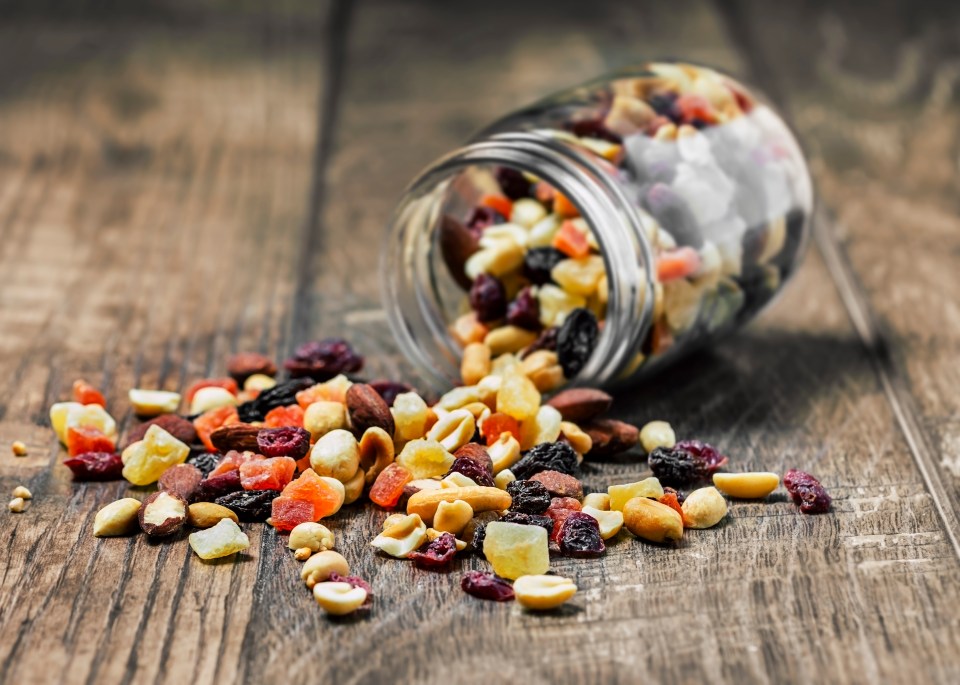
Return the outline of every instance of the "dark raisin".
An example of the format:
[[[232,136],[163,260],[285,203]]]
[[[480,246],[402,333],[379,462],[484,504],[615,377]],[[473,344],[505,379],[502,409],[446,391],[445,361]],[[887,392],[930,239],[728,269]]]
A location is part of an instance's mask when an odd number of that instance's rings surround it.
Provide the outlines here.
[[[485,206],[481,206],[474,209],[467,221],[466,227],[476,235],[482,234],[483,230],[492,225],[504,223],[507,219],[491,208]]]
[[[412,560],[420,569],[442,572],[448,572],[456,553],[456,538],[450,533],[444,533],[431,542],[424,550],[411,553],[408,558]]]
[[[466,456],[462,457],[457,457],[454,461],[446,475],[453,473],[459,473],[471,479],[480,486],[490,487],[494,487],[494,482],[493,478],[483,465],[469,457]]]
[[[370,381],[369,385],[379,394],[389,407],[392,407],[397,396],[400,394],[414,391],[413,387],[405,383],[381,379],[381,380]]]
[[[287,456],[296,460],[304,457],[310,449],[311,434],[303,428],[293,427],[273,428],[261,429],[257,435],[258,452],[267,457],[276,457]]]
[[[285,361],[284,365],[292,378],[309,377],[318,382],[328,380],[340,374],[359,372],[363,368],[364,358],[355,352],[347,341],[337,338],[330,338],[319,341],[308,342],[297,348],[293,357]]]
[[[495,171],[495,177],[503,193],[512,200],[516,200],[525,197],[529,196],[532,184],[527,179],[522,172],[510,167],[498,167]]]
[[[504,513],[500,520],[504,522],[513,523],[524,525],[530,525],[543,527],[547,531],[548,535],[552,534],[554,526],[554,522],[551,517],[544,515],[531,514],[514,511],[509,511]]]
[[[508,324],[534,331],[539,331],[541,327],[539,305],[537,298],[533,294],[532,287],[528,287],[522,289],[508,306],[506,315]]]
[[[524,258],[523,275],[534,284],[541,285],[552,282],[551,271],[559,262],[567,259],[567,255],[553,247],[540,247],[528,250]]]
[[[510,511],[528,514],[542,514],[550,505],[551,496],[543,483],[531,480],[517,480],[507,484],[507,493],[511,496],[512,500],[510,507]]]
[[[205,479],[217,465],[221,457],[220,454],[208,452],[193,453],[188,459],[187,463],[191,464],[200,470]]]
[[[354,575],[343,576],[335,571],[330,574],[328,581],[331,582],[341,582],[346,583],[354,587],[358,587],[363,589],[367,592],[367,597],[362,607],[371,603],[373,594],[371,586],[366,581],[359,577]]]
[[[616,133],[608,129],[604,124],[603,118],[598,116],[594,118],[575,121],[571,122],[567,126],[572,133],[579,137],[596,138],[617,144],[622,143],[622,138]]]
[[[74,481],[103,481],[116,480],[122,477],[123,463],[119,454],[106,452],[88,452],[67,459],[63,462],[72,472]]]
[[[315,382],[310,378],[294,378],[262,392],[253,400],[240,404],[237,408],[240,421],[246,423],[257,421],[263,421],[267,413],[274,408],[297,404],[296,394],[301,391],[313,386]]]
[[[668,118],[675,123],[680,123],[683,117],[680,109],[677,103],[678,99],[678,94],[671,91],[663,91],[651,95],[647,98],[647,102],[654,110],[658,114]]]
[[[239,471],[235,469],[218,475],[207,478],[201,482],[194,496],[194,501],[205,501],[212,502],[223,496],[242,490],[242,486]]]
[[[576,475],[578,464],[577,454],[569,444],[560,442],[542,443],[529,450],[520,461],[510,468],[519,480],[525,480],[542,471],[552,470],[571,475]]]
[[[826,513],[830,510],[832,499],[820,482],[812,475],[796,469],[789,469],[783,477],[784,485],[795,504],[799,505],[801,512],[808,514]]]
[[[525,358],[536,351],[541,350],[555,351],[557,348],[557,343],[558,327],[552,327],[542,331],[539,337],[531,345],[524,349],[520,355],[521,359]]]
[[[560,327],[557,338],[557,350],[559,361],[566,378],[571,379],[577,376],[584,367],[594,350],[599,334],[599,327],[596,317],[590,310],[583,308],[573,309]]]
[[[228,508],[236,514],[240,520],[249,522],[264,521],[270,516],[273,500],[281,494],[279,490],[242,490],[216,498],[215,503]]]
[[[474,281],[469,292],[469,300],[471,308],[477,313],[477,318],[482,322],[494,321],[505,317],[507,304],[505,290],[499,279],[481,272]]]
[[[694,455],[703,466],[706,472],[706,477],[712,476],[712,474],[725,466],[729,460],[718,449],[711,445],[697,440],[685,440],[676,442],[675,448],[679,448],[687,451]]]
[[[478,598],[496,601],[509,601],[514,599],[514,592],[510,583],[490,572],[476,571],[467,571],[461,579],[461,587],[464,592]]]
[[[598,557],[605,552],[605,545],[600,535],[599,524],[595,518],[582,512],[573,512],[566,516],[561,525],[558,537],[558,542],[561,553],[565,556],[584,558]]]
[[[717,470],[727,463],[727,458],[712,446],[698,441],[681,441],[671,448],[661,447],[655,449],[648,457],[648,463],[654,475],[665,485],[676,487],[685,487],[708,478]]]

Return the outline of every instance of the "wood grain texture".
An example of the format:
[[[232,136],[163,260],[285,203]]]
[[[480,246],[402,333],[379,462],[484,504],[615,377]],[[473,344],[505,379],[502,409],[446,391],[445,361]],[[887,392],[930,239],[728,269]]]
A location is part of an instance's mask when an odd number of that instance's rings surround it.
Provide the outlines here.
[[[174,388],[222,369],[223,357],[232,349],[258,349],[279,355],[307,337],[345,333],[370,355],[372,374],[405,374],[379,310],[374,247],[402,186],[418,169],[499,114],[556,89],[650,55],[678,54],[740,72],[758,66],[756,46],[743,45],[724,14],[708,3],[489,3],[465,5],[383,1],[342,5],[281,5],[242,10],[164,5],[145,17],[17,18],[0,44],[0,122],[7,133],[0,163],[0,266],[8,276],[0,290],[1,441],[27,440],[30,458],[0,457],[0,488],[25,482],[37,496],[26,515],[0,517],[12,540],[0,567],[0,682],[427,682],[795,683],[949,682],[960,680],[960,611],[952,600],[960,570],[937,500],[918,469],[874,356],[865,351],[830,259],[814,249],[782,298],[750,329],[617,400],[619,416],[634,422],[666,417],[681,434],[721,444],[737,466],[781,471],[794,465],[819,474],[836,499],[833,515],[805,518],[782,496],[767,504],[737,503],[720,529],[691,532],[676,550],[620,539],[597,561],[556,560],[552,570],[575,578],[581,593],[563,611],[542,616],[472,599],[458,589],[459,574],[435,575],[373,554],[367,545],[386,515],[370,507],[348,508],[330,523],[353,570],[374,584],[375,602],[370,617],[330,620],[317,610],[282,539],[260,525],[247,526],[254,547],[240,561],[204,565],[185,545],[90,538],[95,509],[126,491],[120,484],[71,486],[45,418],[47,405],[81,374],[106,387],[113,407],[125,407],[125,389],[138,384]],[[844,217],[857,164],[836,172],[817,164],[821,193],[831,215]],[[586,483],[596,489],[648,475],[633,459],[589,466]],[[906,344],[896,350],[914,378],[946,372],[946,356],[919,355]],[[788,33],[797,16],[774,13],[762,23],[775,36]],[[903,250],[920,250],[889,222],[884,236]],[[945,382],[934,396],[946,412],[957,397]],[[886,306],[883,291],[866,290],[869,307]],[[796,81],[814,93],[821,75],[809,73]],[[821,131],[800,126],[808,145]],[[878,271],[901,262],[874,257]],[[484,567],[471,557],[460,568]],[[856,211],[843,225],[861,225]]]

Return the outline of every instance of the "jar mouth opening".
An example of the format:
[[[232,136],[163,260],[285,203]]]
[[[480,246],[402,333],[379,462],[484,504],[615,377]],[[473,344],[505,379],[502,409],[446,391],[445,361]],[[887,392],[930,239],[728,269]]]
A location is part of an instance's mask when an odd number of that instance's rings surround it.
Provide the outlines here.
[[[448,209],[452,184],[472,169],[506,167],[538,177],[566,196],[579,211],[598,241],[609,285],[607,312],[594,348],[580,373],[566,384],[587,383],[610,386],[631,366],[652,321],[655,266],[644,220],[623,191],[590,157],[544,134],[533,132],[495,135],[452,152],[421,173],[407,189],[393,217],[382,254],[382,296],[391,328],[402,350],[413,359],[432,385],[439,389],[460,383],[459,359],[463,350],[448,330],[454,318],[448,296],[451,291],[465,301],[467,290],[451,287],[455,278],[438,255],[436,235]]]

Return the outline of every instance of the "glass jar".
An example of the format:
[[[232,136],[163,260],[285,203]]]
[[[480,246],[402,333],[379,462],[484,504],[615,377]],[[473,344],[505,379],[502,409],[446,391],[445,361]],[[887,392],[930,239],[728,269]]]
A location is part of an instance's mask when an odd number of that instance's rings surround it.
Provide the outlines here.
[[[462,351],[466,345],[484,341],[492,351],[494,370],[523,362],[538,369],[537,383],[545,392],[568,382],[608,387],[632,382],[743,325],[767,305],[794,271],[808,241],[814,193],[805,160],[790,130],[769,105],[731,77],[701,66],[660,62],[618,72],[559,93],[502,119],[426,169],[408,188],[392,220],[384,250],[384,301],[392,329],[404,353],[439,387],[459,382]]]

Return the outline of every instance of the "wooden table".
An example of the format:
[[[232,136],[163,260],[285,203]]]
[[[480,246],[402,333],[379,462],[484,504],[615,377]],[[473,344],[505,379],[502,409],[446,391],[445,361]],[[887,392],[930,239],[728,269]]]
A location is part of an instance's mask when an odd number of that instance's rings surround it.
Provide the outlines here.
[[[0,514],[8,549],[0,560],[0,682],[220,682],[649,683],[960,683],[960,486],[960,296],[958,189],[960,46],[957,3],[583,2],[223,2],[218,1],[58,6],[55,2],[6,5],[0,34],[0,442],[26,441],[29,457],[0,456],[2,491],[24,483],[36,496],[25,514]],[[618,401],[617,410],[627,420],[670,419],[680,434],[721,444],[739,467],[782,471],[794,465],[818,473],[835,498],[834,514],[807,518],[781,495],[768,504],[734,504],[727,524],[666,549],[623,540],[598,561],[557,560],[554,570],[574,577],[581,590],[574,604],[551,616],[528,615],[515,606],[478,602],[456,589],[460,574],[442,577],[374,556],[366,545],[384,515],[368,507],[335,518],[340,549],[377,592],[370,619],[331,621],[315,606],[282,539],[262,526],[250,526],[252,551],[237,563],[202,564],[184,543],[152,544],[143,539],[94,539],[90,529],[97,508],[128,491],[121,483],[73,485],[46,416],[78,376],[101,385],[125,426],[131,423],[125,392],[135,386],[177,389],[207,374],[220,374],[231,350],[258,350],[283,358],[299,341],[345,332],[368,357],[371,375],[405,376],[378,305],[377,249],[384,224],[403,186],[417,170],[496,116],[544,94],[647,56],[677,55],[730,69],[763,87],[792,119],[809,154],[821,200],[815,245],[785,295],[748,330]],[[645,475],[645,464],[630,462],[593,467],[587,482],[596,487]]]

